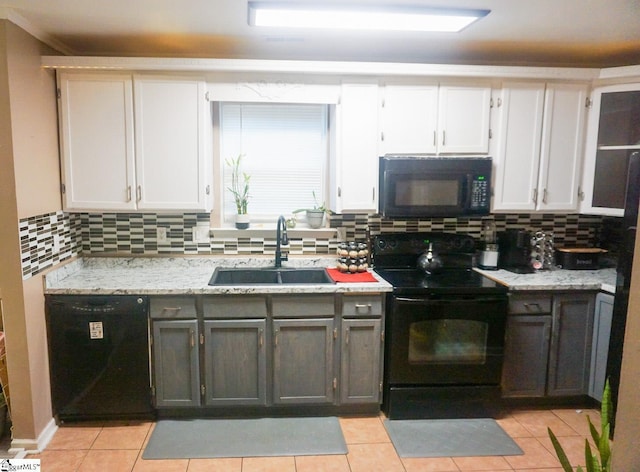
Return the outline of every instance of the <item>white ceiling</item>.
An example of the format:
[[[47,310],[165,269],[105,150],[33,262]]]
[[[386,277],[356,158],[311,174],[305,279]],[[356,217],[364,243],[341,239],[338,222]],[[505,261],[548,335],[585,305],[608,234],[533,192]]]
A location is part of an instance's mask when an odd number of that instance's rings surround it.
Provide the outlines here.
[[[640,64],[640,0],[389,0],[385,3],[490,9],[489,15],[460,33],[378,33],[360,32],[354,33],[249,27],[247,21],[247,0],[0,0],[0,18],[8,18],[66,54],[88,56],[138,56],[313,60],[470,64],[530,65],[599,67]],[[350,3],[383,3],[383,0],[351,0]],[[315,0],[321,3],[346,3],[335,0]]]

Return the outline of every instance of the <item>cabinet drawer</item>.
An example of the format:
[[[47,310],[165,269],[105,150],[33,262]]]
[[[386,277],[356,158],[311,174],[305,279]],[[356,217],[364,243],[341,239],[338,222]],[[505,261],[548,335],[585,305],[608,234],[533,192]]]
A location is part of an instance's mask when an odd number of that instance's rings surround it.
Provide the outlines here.
[[[509,301],[509,314],[533,314],[542,313],[546,314],[551,313],[552,302],[551,297],[542,297],[538,296],[530,297],[522,297],[511,297]]]
[[[173,319],[196,318],[196,297],[174,296],[159,296],[157,297],[150,297],[150,317],[156,319]]]
[[[228,296],[212,296],[203,298],[203,312],[204,318],[227,318],[231,319],[242,318],[263,318],[267,317],[267,305],[265,296],[255,295]]]
[[[342,317],[380,317],[383,312],[383,297],[379,295],[344,295],[343,300]]]
[[[299,295],[273,296],[272,303],[272,310],[273,316],[282,318],[289,317],[293,317],[297,318],[304,317],[315,317],[334,316],[336,311],[335,308],[335,299],[333,294],[323,294],[321,295]]]

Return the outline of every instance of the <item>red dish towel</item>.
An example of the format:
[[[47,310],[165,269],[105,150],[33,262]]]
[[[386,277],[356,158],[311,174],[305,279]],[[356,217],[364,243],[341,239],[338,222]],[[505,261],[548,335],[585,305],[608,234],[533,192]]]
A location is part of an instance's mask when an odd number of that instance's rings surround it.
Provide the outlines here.
[[[377,280],[372,274],[368,272],[348,273],[342,272],[335,268],[328,268],[327,271],[330,277],[336,282],[356,283],[365,282],[377,282]]]

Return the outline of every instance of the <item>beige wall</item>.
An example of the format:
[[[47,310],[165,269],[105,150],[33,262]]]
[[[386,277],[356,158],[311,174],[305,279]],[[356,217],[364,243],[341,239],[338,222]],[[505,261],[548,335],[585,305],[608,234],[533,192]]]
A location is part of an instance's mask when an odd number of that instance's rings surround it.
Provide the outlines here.
[[[60,182],[60,169],[58,155],[58,143],[55,75],[54,71],[40,68],[40,58],[42,54],[55,53],[18,27],[10,23],[7,32],[8,44],[9,82],[11,115],[18,214],[18,218],[23,218],[53,212],[61,209]]]
[[[613,472],[640,471],[640,329],[640,232],[637,232],[636,236],[630,294],[624,345],[618,408],[616,419],[616,425],[613,449],[613,461],[612,468]]]
[[[0,20],[0,138],[0,254],[0,292],[2,301],[13,424],[13,439],[18,447],[32,448],[45,427],[51,420],[51,410],[42,283],[41,276],[22,281],[20,256],[19,219],[60,210],[56,106],[54,73],[40,68],[40,55],[54,52],[11,22]]]

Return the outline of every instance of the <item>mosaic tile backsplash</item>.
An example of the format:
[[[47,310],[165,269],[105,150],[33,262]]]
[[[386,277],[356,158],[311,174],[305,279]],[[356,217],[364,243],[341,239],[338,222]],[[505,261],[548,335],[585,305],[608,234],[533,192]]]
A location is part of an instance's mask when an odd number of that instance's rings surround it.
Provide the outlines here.
[[[242,255],[275,254],[275,231],[273,238],[244,237],[240,232],[240,237],[211,237],[208,242],[193,243],[193,233],[198,224],[208,225],[210,221],[209,213],[162,214],[140,213],[69,213],[58,212],[25,219],[20,221],[23,278],[28,278],[47,268],[76,255]],[[554,235],[556,246],[599,246],[603,216],[537,214],[497,214],[481,218],[438,218],[419,220],[389,220],[376,215],[331,215],[329,219],[330,228],[343,228],[346,240],[366,242],[371,235],[390,232],[435,231],[465,233],[480,239],[483,223],[488,220],[495,220],[497,232],[509,229],[541,230]],[[336,238],[291,238],[289,250],[290,255],[334,254],[339,242]],[[158,227],[166,228],[168,238],[163,243],[157,240]]]

